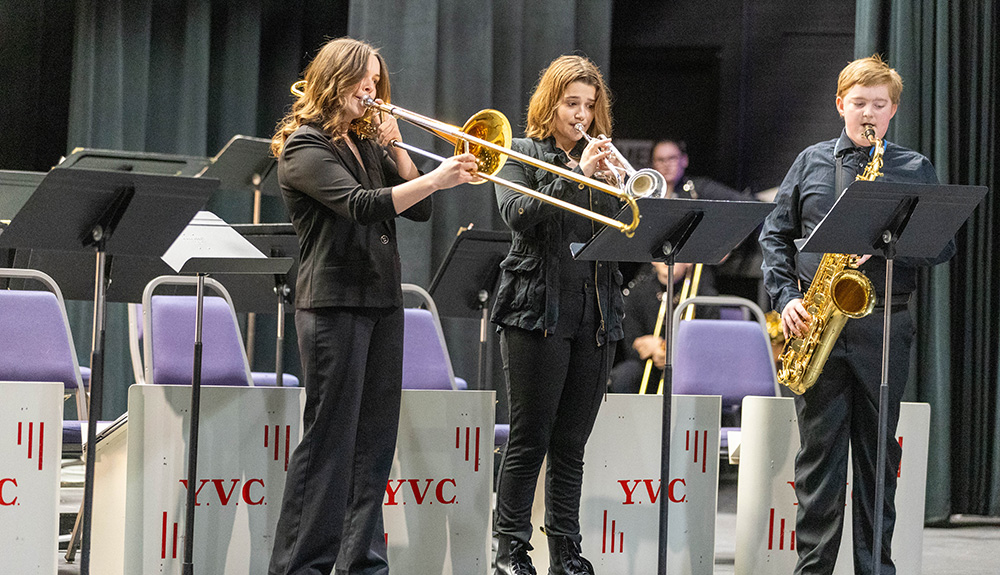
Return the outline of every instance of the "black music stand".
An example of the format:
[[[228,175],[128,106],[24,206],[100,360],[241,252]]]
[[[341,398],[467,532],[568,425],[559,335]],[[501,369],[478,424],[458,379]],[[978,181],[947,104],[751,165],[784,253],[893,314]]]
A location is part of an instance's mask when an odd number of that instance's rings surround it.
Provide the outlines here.
[[[488,369],[488,349],[487,342],[490,306],[500,274],[499,264],[506,256],[510,248],[511,236],[509,232],[466,229],[460,232],[452,244],[447,255],[439,267],[430,285],[429,291],[436,303],[439,315],[447,317],[479,319],[480,323],[479,344],[477,367],[477,389],[485,389],[484,383]]]
[[[270,152],[271,140],[241,135],[237,135],[232,137],[216,156],[208,160],[207,166],[199,173],[199,177],[215,178],[220,180],[219,188],[226,190],[242,190],[246,189],[257,190],[268,195],[281,195],[277,182],[277,162]]]
[[[146,152],[82,148],[76,148],[57,165],[53,169],[71,168],[129,172],[154,175],[170,175],[194,177],[206,167],[209,160],[205,157]]]
[[[196,314],[191,403],[188,450],[188,469],[187,478],[189,486],[197,485],[197,461],[201,382],[204,279],[208,274],[252,274],[273,275],[286,273],[292,263],[292,258],[268,258],[220,219],[209,212],[199,212],[161,258],[178,273],[196,275]],[[196,489],[187,489],[184,554],[182,570],[183,575],[194,575],[193,554]]]
[[[668,265],[668,277],[665,296],[669,306],[664,319],[669,322],[673,315],[673,264],[677,262],[717,264],[764,220],[775,204],[746,201],[718,201],[708,200],[639,198],[637,202],[642,217],[633,237],[629,238],[615,229],[603,228],[585,244],[571,244],[574,259],[637,262],[662,261]],[[669,327],[663,331],[667,353],[663,374],[664,383],[661,440],[661,482],[669,481],[672,383],[672,331]],[[658,574],[665,575],[667,560],[668,504],[666,499],[661,499],[659,509]],[[616,218],[624,222],[632,216],[627,207]]]
[[[881,382],[879,390],[879,405],[874,532],[872,552],[873,575],[880,574],[885,480],[886,449],[888,386],[888,364],[890,337],[893,270],[894,258],[898,256],[932,260],[938,257],[988,191],[986,187],[949,185],[891,183],[876,181],[856,181],[851,184],[807,239],[795,241],[801,252],[861,254],[881,252],[886,260],[886,273]]]
[[[216,180],[142,174],[128,172],[66,168],[49,171],[0,237],[0,247],[75,252],[96,252],[94,335],[91,358],[90,403],[87,439],[87,446],[95,445],[97,424],[101,414],[103,392],[106,290],[110,277],[107,271],[107,258],[119,254],[153,257],[163,254],[218,184]],[[81,549],[81,575],[89,574],[90,532],[92,512],[95,457],[86,457],[83,511],[83,533]]]
[[[283,386],[283,353],[286,313],[294,312],[294,308],[288,306],[293,303],[294,296],[293,291],[297,274],[299,250],[297,237],[290,223],[283,224],[235,224],[231,226],[262,253],[270,257],[292,258],[293,262],[287,272],[276,274],[271,278],[258,274],[237,278],[224,274],[216,274],[215,278],[225,285],[237,286],[230,289],[234,305],[239,312],[274,313],[275,296],[277,300],[277,327],[275,360],[276,382],[277,386]]]

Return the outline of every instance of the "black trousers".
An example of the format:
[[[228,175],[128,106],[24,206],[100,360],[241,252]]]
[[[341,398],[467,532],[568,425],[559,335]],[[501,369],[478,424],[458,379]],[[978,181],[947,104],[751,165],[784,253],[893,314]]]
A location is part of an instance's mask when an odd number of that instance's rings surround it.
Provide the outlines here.
[[[543,461],[548,455],[545,491],[545,530],[548,535],[565,536],[580,542],[579,511],[583,473],[584,448],[593,428],[606,386],[610,365],[613,360],[613,343],[598,346],[596,337],[598,316],[593,288],[587,293],[564,291],[560,293],[560,314],[556,333],[547,337],[541,332],[505,327],[501,335],[501,352],[508,385],[510,416],[510,436],[500,467],[497,490],[497,513],[494,532],[527,542],[532,535],[531,512],[537,478]]]
[[[795,462],[795,490],[798,501],[796,536],[798,559],[795,574],[829,574],[833,572],[842,536],[846,491],[848,451],[850,446],[853,464],[852,497],[854,572],[861,575],[873,573],[872,557],[876,472],[885,474],[884,516],[881,557],[883,575],[894,575],[896,571],[891,558],[891,543],[895,520],[896,478],[902,450],[895,439],[901,400],[908,376],[910,352],[914,327],[909,311],[904,308],[893,311],[891,319],[888,418],[886,469],[876,471],[879,397],[884,309],[879,307],[868,317],[848,320],[815,386],[795,399],[801,446]]]
[[[336,562],[336,574],[384,575],[388,573],[382,511],[383,500],[394,453],[398,424],[402,376],[403,308],[378,309],[364,308],[326,308],[297,311],[295,317],[307,396],[303,419],[303,438],[291,457],[269,570],[270,575],[329,575]]]

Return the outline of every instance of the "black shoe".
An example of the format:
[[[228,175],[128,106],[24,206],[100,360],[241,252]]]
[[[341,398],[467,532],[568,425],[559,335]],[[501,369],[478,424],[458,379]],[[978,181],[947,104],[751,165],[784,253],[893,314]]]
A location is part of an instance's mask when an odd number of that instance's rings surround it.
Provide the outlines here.
[[[507,535],[499,534],[497,538],[497,550],[494,575],[536,575],[536,571],[527,552],[533,548],[528,543]]]
[[[594,569],[591,563],[581,556],[581,548],[579,543],[567,537],[559,536],[548,536],[548,542],[550,561],[548,575],[594,575]]]

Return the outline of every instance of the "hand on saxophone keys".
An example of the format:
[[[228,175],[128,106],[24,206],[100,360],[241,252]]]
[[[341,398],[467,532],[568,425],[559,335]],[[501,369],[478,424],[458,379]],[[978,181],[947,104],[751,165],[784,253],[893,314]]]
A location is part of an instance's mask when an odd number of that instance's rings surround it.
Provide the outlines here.
[[[796,337],[803,337],[806,333],[812,320],[812,315],[805,309],[802,298],[797,298],[790,301],[784,308],[781,313],[782,325],[782,330],[786,340],[792,335]]]

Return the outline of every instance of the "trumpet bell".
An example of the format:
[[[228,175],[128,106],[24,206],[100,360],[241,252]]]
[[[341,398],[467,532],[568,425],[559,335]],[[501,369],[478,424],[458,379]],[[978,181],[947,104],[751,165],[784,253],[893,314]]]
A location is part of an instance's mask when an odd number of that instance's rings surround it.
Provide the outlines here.
[[[664,198],[666,191],[666,182],[664,176],[656,170],[650,168],[646,168],[637,171],[629,178],[626,184],[626,192],[634,198]]]
[[[508,119],[499,111],[491,109],[485,109],[472,116],[462,127],[461,132],[503,148],[510,148],[512,132]],[[466,149],[476,157],[478,173],[492,176],[499,171],[507,159],[507,155],[473,142],[455,139],[455,155],[465,153]],[[486,180],[480,180],[477,184],[485,183]]]

